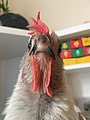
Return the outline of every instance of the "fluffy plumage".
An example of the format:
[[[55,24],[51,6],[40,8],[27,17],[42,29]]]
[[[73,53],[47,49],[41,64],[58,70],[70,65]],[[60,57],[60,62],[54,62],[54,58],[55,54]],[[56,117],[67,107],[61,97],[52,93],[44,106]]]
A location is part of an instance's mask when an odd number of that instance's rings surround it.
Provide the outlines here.
[[[18,80],[12,95],[10,99],[7,103],[7,106],[4,112],[5,116],[5,118],[4,120],[36,120],[78,120],[78,117],[74,109],[74,101],[67,84],[64,73],[63,67],[63,63],[62,59],[58,54],[59,41],[57,36],[56,36],[54,32],[52,32],[50,40],[51,38],[53,45],[52,47],[51,47],[51,43],[47,40],[43,42],[42,42],[45,36],[43,36],[40,34],[38,35],[37,33],[32,39],[31,37],[30,49],[24,56],[21,61],[21,67],[20,72],[18,78]],[[34,55],[36,56],[36,61],[34,61],[37,66],[36,69],[38,69],[38,71],[36,73],[37,76],[35,76],[33,78],[32,64],[31,60],[31,56],[35,56]],[[47,72],[47,66],[48,68],[49,64],[50,60],[52,60],[52,69],[50,74],[50,80],[48,84],[46,80],[47,76],[47,73],[46,74],[45,71]],[[32,50],[31,46],[32,46],[34,39],[36,43],[34,44],[38,46]],[[48,93],[51,91],[48,92],[45,85],[46,85],[50,88],[52,93]],[[49,48],[45,46],[48,46],[52,48],[53,53],[50,53]],[[35,77],[35,79],[38,79],[37,83],[34,84],[35,81],[34,80],[33,82],[34,78]],[[42,44],[43,48],[38,47],[41,43]],[[36,85],[33,90],[32,89],[33,84]],[[36,42],[36,38],[38,37],[38,39]],[[54,54],[54,58],[53,56],[52,54]],[[41,50],[45,49],[44,50],[44,51]],[[44,47],[43,44],[45,45]],[[42,75],[41,73],[42,70]]]

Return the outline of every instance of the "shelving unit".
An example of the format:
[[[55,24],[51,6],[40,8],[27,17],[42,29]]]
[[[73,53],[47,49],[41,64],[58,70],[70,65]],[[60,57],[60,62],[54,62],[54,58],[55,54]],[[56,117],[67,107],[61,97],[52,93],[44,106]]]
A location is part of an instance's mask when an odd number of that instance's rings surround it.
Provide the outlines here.
[[[17,57],[21,56],[25,53],[27,49],[27,45],[29,36],[28,33],[30,31],[26,30],[17,29],[13,28],[5,27],[0,26],[0,60],[5,59]],[[83,24],[73,27],[58,31],[56,31],[56,33],[60,38],[61,40],[72,39],[79,37],[86,36],[90,36],[90,23],[85,23],[87,24]],[[66,70],[70,72],[70,71],[75,70],[73,71],[78,70],[86,69],[90,68],[90,63],[85,63],[83,64],[71,65],[63,67],[66,69]]]
[[[60,38],[62,40],[68,40],[77,38],[81,37],[85,37],[90,36],[90,23],[87,23],[83,24],[73,27],[58,31],[56,31],[56,33]],[[87,71],[89,69],[90,71],[90,63],[83,63],[83,64],[69,65],[64,67],[65,70],[70,73],[75,72]]]

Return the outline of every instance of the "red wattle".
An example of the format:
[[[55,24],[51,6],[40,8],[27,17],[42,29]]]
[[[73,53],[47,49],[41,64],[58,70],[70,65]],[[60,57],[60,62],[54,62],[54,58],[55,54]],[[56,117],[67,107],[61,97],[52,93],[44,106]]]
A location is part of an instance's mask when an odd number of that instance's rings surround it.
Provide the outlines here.
[[[52,61],[50,61],[49,64],[47,76],[47,80],[46,87],[48,87],[50,83],[51,73],[52,65]]]
[[[33,81],[32,88],[32,92],[36,91],[38,84],[38,69],[37,71],[38,67],[36,63],[35,57],[33,55],[31,58],[31,65],[33,77]]]
[[[49,85],[50,85],[51,72],[52,66],[52,60],[50,60],[48,70],[47,76],[46,87],[46,91],[49,96],[52,97],[52,90]]]
[[[52,89],[49,87],[47,88],[46,89],[48,96],[52,97]]]

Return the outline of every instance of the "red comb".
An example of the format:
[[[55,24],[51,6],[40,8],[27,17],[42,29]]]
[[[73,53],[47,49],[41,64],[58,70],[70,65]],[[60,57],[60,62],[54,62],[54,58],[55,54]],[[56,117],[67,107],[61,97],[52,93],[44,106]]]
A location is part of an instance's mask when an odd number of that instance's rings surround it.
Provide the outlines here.
[[[37,19],[36,21],[34,18],[31,18],[31,20],[32,20],[34,24],[32,25],[27,26],[27,28],[33,28],[34,30],[35,31],[28,33],[31,35],[37,32],[41,33],[41,34],[45,33],[43,34],[49,34],[49,29],[47,25],[40,20],[40,12],[38,12]]]

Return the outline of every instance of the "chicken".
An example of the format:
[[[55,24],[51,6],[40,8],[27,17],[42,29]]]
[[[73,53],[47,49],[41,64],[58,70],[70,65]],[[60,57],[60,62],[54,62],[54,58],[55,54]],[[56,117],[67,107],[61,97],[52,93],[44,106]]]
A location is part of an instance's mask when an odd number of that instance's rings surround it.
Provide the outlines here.
[[[63,61],[60,55],[61,51],[61,43],[59,39],[55,33],[53,32],[49,33],[49,29],[48,28],[40,19],[40,13],[38,13],[37,22],[36,20],[32,18],[32,19],[35,24],[36,25],[29,26],[27,26],[36,30],[32,33],[29,33],[33,35],[29,38],[28,49],[21,61],[21,67],[16,86],[10,99],[7,103],[7,106],[4,112],[5,116],[4,120],[54,120],[78,120],[78,117],[75,110],[74,109],[74,100],[72,95],[67,84],[66,79],[64,73],[63,65]]]

